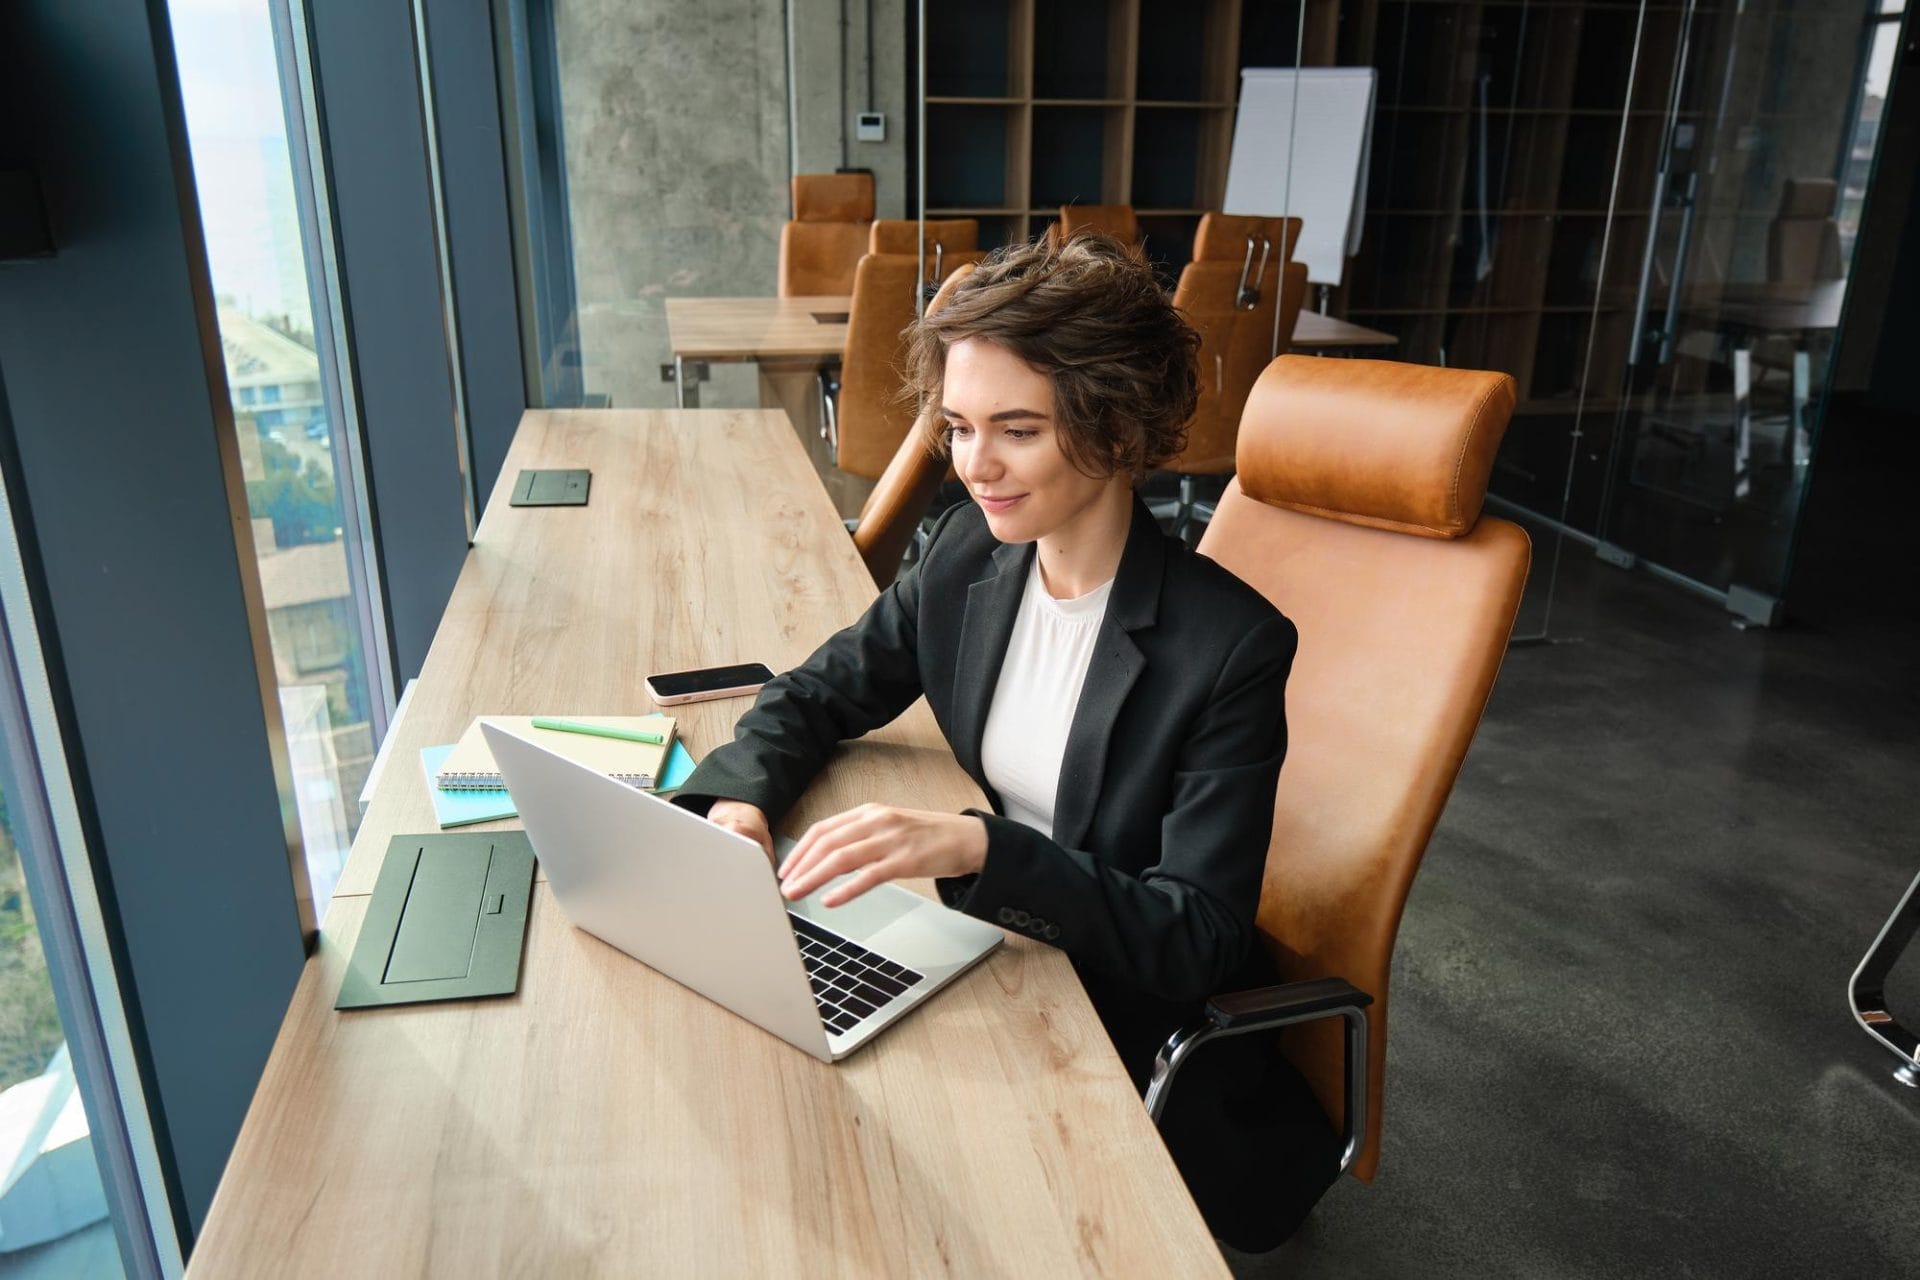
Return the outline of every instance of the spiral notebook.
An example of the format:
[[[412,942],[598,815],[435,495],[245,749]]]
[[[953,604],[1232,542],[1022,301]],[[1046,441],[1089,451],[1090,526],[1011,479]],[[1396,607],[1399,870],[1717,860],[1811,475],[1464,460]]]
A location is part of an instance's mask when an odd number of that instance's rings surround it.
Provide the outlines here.
[[[644,716],[563,716],[566,720],[611,728],[650,731],[663,737],[659,745],[583,733],[535,728],[530,716],[489,716],[474,720],[439,769],[435,781],[444,790],[500,790],[505,786],[481,731],[481,723],[490,723],[638,789],[652,789],[661,777],[674,740],[675,718],[657,714]]]

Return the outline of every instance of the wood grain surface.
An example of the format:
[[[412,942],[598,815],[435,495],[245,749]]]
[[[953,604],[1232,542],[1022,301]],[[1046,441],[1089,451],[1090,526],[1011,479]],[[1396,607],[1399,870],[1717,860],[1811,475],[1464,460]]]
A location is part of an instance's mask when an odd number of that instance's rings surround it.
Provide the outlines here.
[[[308,963],[191,1260],[190,1276],[589,1276],[1226,1275],[1225,1266],[1062,953],[1020,937],[845,1063],[824,1065],[567,924],[544,885],[535,885],[519,991],[513,997],[338,1013],[332,1006],[389,833],[432,829],[413,750],[383,776],[315,955]],[[510,509],[496,490],[402,726],[409,747],[443,740],[475,710],[643,711],[645,670],[751,658],[787,665],[871,599],[872,589],[782,414],[714,410],[529,412],[502,476],[526,466],[591,466],[595,485],[587,508]],[[977,800],[921,708],[835,762],[802,806],[815,815],[875,796],[953,808]],[[686,707],[685,733],[701,750],[722,739],[744,702]]]
[[[768,411],[529,411],[504,466],[394,739],[335,895],[370,894],[391,834],[437,830],[418,749],[456,740],[476,715],[644,714],[655,710],[643,684],[648,673],[760,660],[777,671],[799,664],[832,632],[856,619],[875,596],[870,578],[784,415]],[[849,746],[784,827],[797,836],[808,822],[867,800],[959,810],[983,799],[957,766],[923,701],[892,725]],[[593,472],[588,505],[581,507],[511,507],[505,499],[520,468],[588,467]],[[744,698],[673,706],[680,735],[696,758],[732,737],[734,721],[751,703]],[[477,831],[519,827],[513,820],[464,828]]]
[[[1397,345],[1399,339],[1391,334],[1302,308],[1297,318],[1291,341],[1291,349],[1296,353],[1307,353],[1330,348],[1388,347]]]
[[[667,298],[665,304],[672,353],[688,359],[741,360],[781,356],[839,356],[846,342],[846,322],[822,323],[815,314],[844,315],[849,312],[849,296],[796,296],[792,297],[736,297]]]

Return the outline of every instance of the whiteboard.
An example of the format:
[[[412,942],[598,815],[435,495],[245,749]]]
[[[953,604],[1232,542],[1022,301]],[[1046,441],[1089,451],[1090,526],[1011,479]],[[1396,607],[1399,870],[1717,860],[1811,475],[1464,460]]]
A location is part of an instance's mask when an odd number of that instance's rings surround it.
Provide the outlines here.
[[[1363,221],[1376,73],[1374,68],[1244,68],[1223,210],[1230,214],[1302,217],[1303,225],[1295,259],[1306,263],[1311,282],[1335,286],[1341,284],[1346,259],[1359,251]]]

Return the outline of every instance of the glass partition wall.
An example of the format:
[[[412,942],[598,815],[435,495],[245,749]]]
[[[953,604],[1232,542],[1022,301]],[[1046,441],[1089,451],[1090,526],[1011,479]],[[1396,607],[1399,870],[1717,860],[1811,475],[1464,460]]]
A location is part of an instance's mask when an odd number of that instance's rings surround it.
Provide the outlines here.
[[[1844,311],[1848,258],[1866,191],[1902,17],[1900,0],[1351,0],[1173,5],[1153,0],[994,0],[983,8],[926,0],[923,206],[927,216],[979,216],[989,243],[1041,233],[1061,202],[1133,204],[1149,251],[1171,278],[1186,260],[1198,215],[1224,206],[1240,73],[1250,68],[1372,67],[1376,84],[1359,247],[1338,279],[1319,280],[1311,305],[1394,336],[1387,358],[1506,371],[1517,380],[1518,405],[1491,484],[1495,507],[1533,520],[1542,552],[1519,631],[1545,633],[1565,537],[1618,565],[1641,565],[1760,622],[1775,617],[1813,456],[1834,339]],[[1308,174],[1324,138],[1299,127],[1266,148],[1279,168]]]
[[[1132,205],[1149,253],[1171,282],[1189,257],[1198,217],[1225,204],[1243,71],[1260,68],[1371,68],[1375,83],[1356,246],[1310,296],[1309,306],[1392,336],[1373,356],[1510,372],[1519,402],[1490,486],[1495,508],[1533,520],[1541,555],[1520,632],[1548,630],[1558,560],[1574,552],[1647,568],[1761,621],[1774,616],[1816,447],[1833,344],[1845,311],[1847,269],[1902,21],[1896,0],[1309,0],[1258,6],[1239,0],[877,0],[865,7],[807,0],[735,14],[652,2],[617,11],[576,0],[497,0],[503,81],[515,120],[518,232],[543,404],[674,404],[673,298],[772,295],[791,175],[867,167],[875,174],[879,216],[975,217],[984,247],[1042,234],[1062,203]],[[807,369],[713,359],[681,372],[701,405],[782,405],[812,441],[821,409]],[[1291,179],[1327,144],[1314,128],[1292,126],[1268,148]],[[861,142],[854,120],[870,104],[883,116],[885,142]],[[813,447],[832,490],[832,457]],[[858,488],[835,496],[857,510]]]

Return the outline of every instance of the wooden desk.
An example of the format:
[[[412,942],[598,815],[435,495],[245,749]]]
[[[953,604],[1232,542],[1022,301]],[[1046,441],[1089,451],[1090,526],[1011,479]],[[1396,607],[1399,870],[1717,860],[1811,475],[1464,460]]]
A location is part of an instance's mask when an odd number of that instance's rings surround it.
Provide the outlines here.
[[[1317,354],[1332,350],[1382,348],[1396,346],[1399,340],[1394,335],[1304,309],[1298,315],[1291,341],[1291,351],[1303,354]]]
[[[843,296],[801,296],[797,297],[727,297],[667,298],[665,304],[675,371],[676,403],[683,408],[698,407],[698,382],[704,377],[697,362],[799,359],[818,363],[839,358],[845,346],[850,298]]]
[[[535,887],[519,992],[510,998],[337,1013],[331,1007],[390,833],[432,829],[416,749],[450,739],[474,712],[643,710],[646,671],[742,657],[789,665],[865,606],[873,589],[781,414],[765,412],[556,411],[526,415],[430,653],[394,748],[191,1259],[191,1277],[374,1274],[585,1275],[1227,1274],[1222,1261],[1062,953],[1019,938],[848,1062],[825,1066],[566,924],[544,886]],[[810,817],[871,797],[950,808],[979,802],[921,703],[889,729],[850,746],[801,806]],[[503,486],[527,466],[593,468],[593,501],[585,508],[509,508]],[[742,702],[682,706],[682,732],[697,755],[726,739]]]

